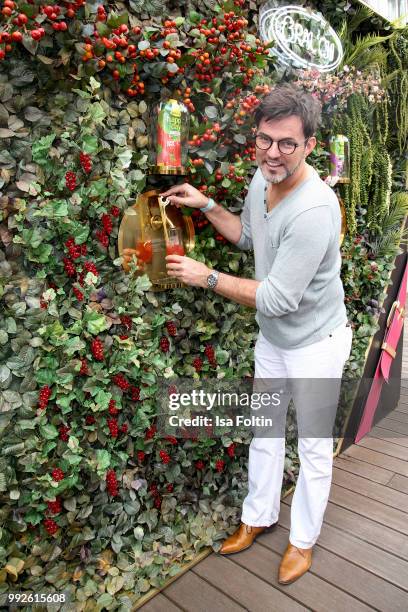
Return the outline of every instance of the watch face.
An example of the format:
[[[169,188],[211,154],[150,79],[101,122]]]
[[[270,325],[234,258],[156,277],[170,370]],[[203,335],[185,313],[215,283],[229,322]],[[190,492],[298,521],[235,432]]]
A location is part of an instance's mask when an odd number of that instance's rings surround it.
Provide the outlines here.
[[[219,276],[215,273],[211,273],[208,277],[207,279],[207,283],[208,287],[212,289],[216,286],[218,277]]]

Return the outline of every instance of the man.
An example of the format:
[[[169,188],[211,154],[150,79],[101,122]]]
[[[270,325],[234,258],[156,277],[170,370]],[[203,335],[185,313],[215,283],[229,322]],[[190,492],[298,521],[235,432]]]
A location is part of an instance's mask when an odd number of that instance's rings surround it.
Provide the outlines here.
[[[341,260],[339,249],[341,218],[338,201],[332,189],[322,181],[306,160],[317,144],[315,134],[319,124],[321,112],[319,103],[310,95],[291,85],[281,85],[263,98],[255,113],[257,170],[251,182],[241,216],[234,215],[188,184],[172,187],[164,193],[175,205],[201,209],[218,232],[241,249],[253,249],[255,258],[255,279],[241,279],[209,269],[206,265],[187,257],[167,256],[167,272],[189,285],[210,289],[227,298],[256,309],[256,317],[260,330],[255,349],[255,379],[341,379],[343,368],[351,349],[352,332],[347,320],[340,272]],[[316,437],[299,435],[298,448],[301,467],[291,507],[291,526],[288,545],[279,568],[279,583],[289,584],[305,573],[311,566],[312,549],[319,535],[331,485],[333,445],[332,434]],[[254,437],[249,447],[248,494],[244,501],[240,528],[224,542],[219,553],[232,554],[248,548],[260,533],[277,523],[285,457],[285,434],[278,437]],[[301,393],[294,397],[298,424],[305,414]]]

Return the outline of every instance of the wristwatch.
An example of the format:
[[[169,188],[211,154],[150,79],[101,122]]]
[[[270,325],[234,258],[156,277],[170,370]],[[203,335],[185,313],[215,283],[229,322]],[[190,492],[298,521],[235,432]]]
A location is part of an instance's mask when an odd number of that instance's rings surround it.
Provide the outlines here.
[[[208,212],[213,209],[216,205],[215,201],[211,198],[209,198],[206,206],[199,209],[200,211],[200,212],[204,213]]]
[[[209,274],[209,275],[207,278],[207,287],[210,289],[215,289],[216,286],[218,281],[219,273],[218,271],[214,270]]]

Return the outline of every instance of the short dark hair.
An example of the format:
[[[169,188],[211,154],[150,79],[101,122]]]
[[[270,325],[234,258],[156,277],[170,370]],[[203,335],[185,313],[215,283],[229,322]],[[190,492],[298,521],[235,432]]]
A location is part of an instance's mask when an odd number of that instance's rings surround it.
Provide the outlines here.
[[[321,122],[321,104],[313,95],[291,84],[284,84],[276,87],[268,94],[261,99],[261,102],[256,109],[254,115],[257,128],[262,119],[269,120],[287,117],[295,115],[301,119],[305,138],[309,138],[315,134]]]

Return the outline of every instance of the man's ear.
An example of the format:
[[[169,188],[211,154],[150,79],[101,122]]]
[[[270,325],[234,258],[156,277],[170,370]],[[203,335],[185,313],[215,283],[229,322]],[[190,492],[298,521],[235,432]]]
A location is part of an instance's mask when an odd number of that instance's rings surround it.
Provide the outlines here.
[[[315,136],[313,136],[308,139],[308,140],[305,147],[305,158],[310,155],[310,153],[314,150],[315,146],[316,148],[317,140]]]

